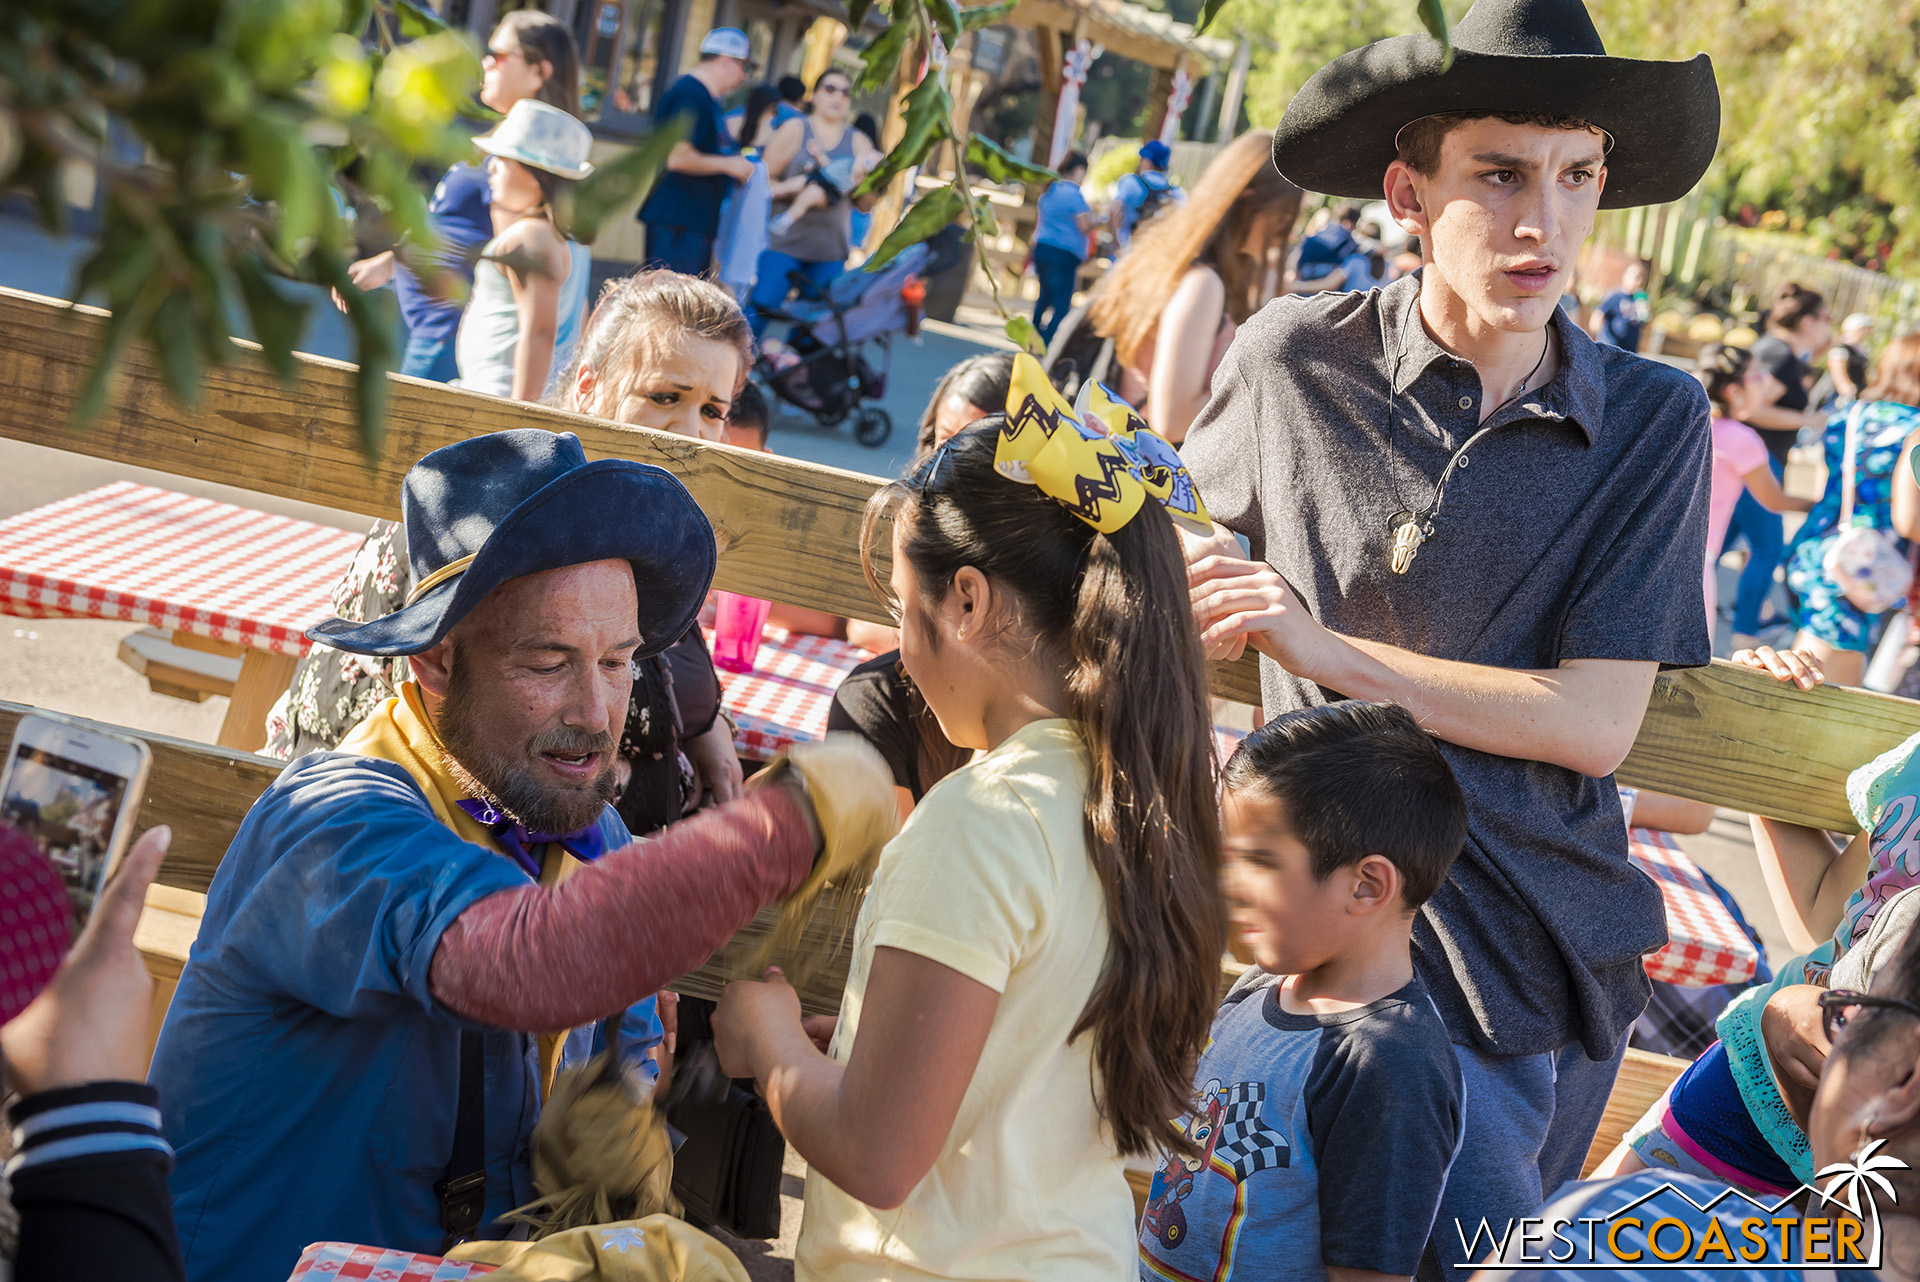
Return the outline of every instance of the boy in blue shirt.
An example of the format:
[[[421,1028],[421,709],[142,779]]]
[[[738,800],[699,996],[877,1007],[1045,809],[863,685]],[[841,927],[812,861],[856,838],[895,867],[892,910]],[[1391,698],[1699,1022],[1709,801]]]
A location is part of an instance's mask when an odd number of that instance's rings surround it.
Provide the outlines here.
[[[672,148],[659,177],[636,216],[646,227],[646,265],[699,276],[711,270],[723,202],[732,184],[752,177],[752,160],[739,154],[719,101],[736,90],[757,70],[746,34],[733,27],[718,27],[709,32],[700,44],[701,61],[693,70],[679,77],[662,97],[654,110],[656,124],[663,127],[681,116],[687,118],[690,134]]]
[[[1462,1078],[1446,1029],[1413,970],[1410,933],[1417,909],[1443,881],[1466,836],[1466,802],[1444,755],[1404,708],[1390,703],[1341,702],[1286,713],[1249,736],[1226,765],[1223,813],[1223,883],[1234,933],[1257,962],[1227,994],[1198,1067],[1194,1109],[1183,1124],[1200,1157],[1170,1155],[1153,1180],[1140,1234],[1141,1279],[1352,1279],[1359,1276],[1412,1277],[1421,1260],[1462,1129]]]
[[[1038,200],[1036,229],[1032,251],[1034,269],[1040,288],[1032,319],[1044,342],[1049,343],[1071,307],[1078,269],[1087,256],[1088,232],[1098,223],[1081,190],[1089,162],[1083,152],[1068,153],[1057,171],[1063,176],[1051,184]]]

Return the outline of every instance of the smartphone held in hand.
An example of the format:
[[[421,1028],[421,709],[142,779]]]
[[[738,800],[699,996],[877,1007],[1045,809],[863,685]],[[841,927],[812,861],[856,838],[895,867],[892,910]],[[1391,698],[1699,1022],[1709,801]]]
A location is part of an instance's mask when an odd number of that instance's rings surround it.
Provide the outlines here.
[[[72,903],[76,927],[87,919],[99,890],[131,840],[134,820],[150,768],[151,753],[143,742],[51,714],[35,713],[21,717],[0,774],[0,821],[20,831],[40,848],[60,873]]]

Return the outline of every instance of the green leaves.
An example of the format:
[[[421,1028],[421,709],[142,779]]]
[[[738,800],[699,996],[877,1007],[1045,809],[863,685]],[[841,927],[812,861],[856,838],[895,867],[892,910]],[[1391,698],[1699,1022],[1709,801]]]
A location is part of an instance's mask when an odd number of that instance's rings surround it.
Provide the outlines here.
[[[901,140],[866,177],[853,194],[860,196],[880,190],[897,175],[923,162],[936,145],[952,136],[952,100],[936,74],[927,74],[902,103],[906,129]]]
[[[1047,347],[1037,328],[1026,315],[1014,315],[1005,319],[1004,331],[1010,339],[1035,356],[1044,356]]]
[[[877,92],[891,85],[907,53],[918,48],[923,30],[924,19],[917,7],[907,13],[894,15],[894,21],[876,35],[861,53],[863,68],[855,86],[856,94]]]
[[[206,365],[232,358],[231,330],[243,317],[261,343],[267,364],[286,379],[313,306],[273,277],[335,284],[347,303],[361,369],[358,401],[363,441],[371,451],[381,437],[385,373],[396,363],[398,322],[390,295],[362,295],[348,280],[356,210],[374,213],[370,249],[382,231],[425,245],[430,230],[416,165],[442,165],[469,150],[457,114],[471,103],[481,70],[469,37],[449,28],[420,0],[16,0],[0,12],[0,187],[34,195],[42,224],[58,232],[67,213],[62,180],[74,161],[90,164],[101,181],[104,213],[98,244],[76,271],[72,293],[111,310],[105,341],[75,407],[81,423],[105,408],[115,366],[137,339],[147,343],[172,393],[191,404]],[[109,117],[119,134],[110,147]],[[381,46],[361,44],[371,31]]]
[[[1061,176],[1051,169],[1021,160],[981,135],[973,134],[968,139],[965,154],[967,164],[983,172],[993,182],[1047,183],[1057,179]]]
[[[907,210],[903,217],[864,266],[867,271],[877,271],[910,246],[921,243],[956,220],[966,208],[966,203],[959,192],[950,186],[929,192]]]
[[[1200,9],[1194,23],[1194,30],[1196,34],[1205,33],[1227,0],[1203,0]]]
[[[592,244],[605,221],[645,196],[660,173],[672,148],[689,134],[690,120],[684,115],[666,123],[628,153],[597,168],[590,177],[561,191],[559,213],[571,236],[584,244]]]
[[[960,10],[960,25],[963,31],[974,31],[999,22],[1006,18],[1017,6],[1019,0],[1001,0],[1000,3]]]
[[[1418,13],[1424,27],[1443,47],[1443,70],[1451,66],[1454,51],[1451,40],[1449,19],[1444,6],[1444,0],[1418,0]]]

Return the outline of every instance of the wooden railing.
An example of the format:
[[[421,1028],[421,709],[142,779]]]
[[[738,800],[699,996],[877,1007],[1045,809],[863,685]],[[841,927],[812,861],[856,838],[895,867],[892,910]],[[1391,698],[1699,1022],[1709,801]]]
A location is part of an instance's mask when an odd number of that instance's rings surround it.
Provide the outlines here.
[[[863,506],[880,481],[859,474],[620,425],[395,376],[384,452],[371,461],[360,452],[351,403],[351,365],[302,355],[296,385],[282,385],[246,344],[237,344],[233,363],[209,369],[198,407],[184,408],[167,393],[147,350],[128,353],[111,407],[97,424],[77,434],[66,427],[102,331],[102,313],[15,291],[0,289],[0,436],[376,517],[397,517],[401,481],[409,465],[430,450],[481,433],[528,425],[576,432],[591,457],[617,456],[657,464],[677,474],[707,513],[721,544],[717,586],[858,618],[886,621],[860,569],[858,534]],[[1844,802],[1846,773],[1920,729],[1920,704],[1855,690],[1793,691],[1758,673],[1718,664],[1660,675],[1636,746],[1618,774],[1623,782],[1841,832],[1857,827]],[[160,736],[143,735],[155,748],[155,768],[142,820],[172,823],[177,838],[161,878],[169,885],[203,890],[245,811],[279,768],[278,762]],[[1214,668],[1213,688],[1225,698],[1258,701],[1258,668],[1250,657]],[[18,707],[0,704],[0,737],[9,734]]]

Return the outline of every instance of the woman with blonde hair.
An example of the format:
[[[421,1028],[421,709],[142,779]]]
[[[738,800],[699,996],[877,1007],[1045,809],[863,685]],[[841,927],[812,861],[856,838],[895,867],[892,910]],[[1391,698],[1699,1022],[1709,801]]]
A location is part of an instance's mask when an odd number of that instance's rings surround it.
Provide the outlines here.
[[[1110,341],[1117,372],[1095,373],[1141,410],[1153,429],[1177,444],[1208,398],[1211,378],[1236,329],[1274,293],[1280,267],[1300,206],[1301,192],[1273,169],[1270,135],[1250,130],[1223,149],[1210,163],[1184,203],[1161,214],[1136,234],[1128,249],[1096,289],[1086,320],[1100,339]]]

